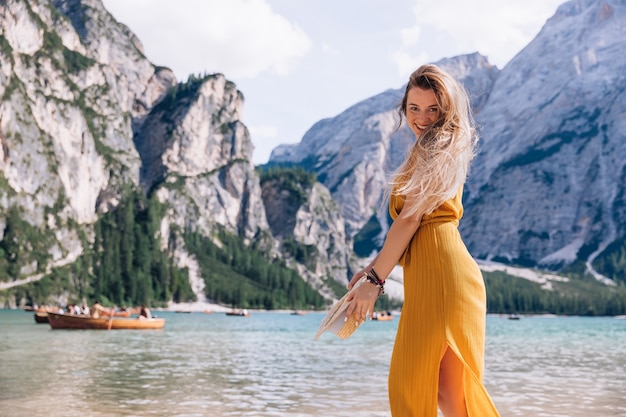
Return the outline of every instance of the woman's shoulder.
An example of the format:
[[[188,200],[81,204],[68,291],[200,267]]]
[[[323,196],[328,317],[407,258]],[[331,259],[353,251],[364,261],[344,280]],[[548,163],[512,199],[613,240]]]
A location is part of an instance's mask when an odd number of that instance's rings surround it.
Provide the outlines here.
[[[399,214],[404,206],[405,201],[405,197],[401,195],[395,194],[391,194],[389,197],[389,213],[394,220]]]
[[[463,193],[463,187],[461,187],[453,197],[445,201],[431,213],[428,215],[424,216],[424,219],[429,219],[439,217],[448,217],[453,218],[458,220],[462,217],[463,213],[462,197]]]

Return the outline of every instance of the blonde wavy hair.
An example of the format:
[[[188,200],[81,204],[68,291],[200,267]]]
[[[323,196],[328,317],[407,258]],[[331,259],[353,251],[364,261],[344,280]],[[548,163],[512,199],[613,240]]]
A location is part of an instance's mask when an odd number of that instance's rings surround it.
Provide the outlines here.
[[[405,160],[393,175],[393,179],[388,185],[386,195],[403,196],[407,201],[403,210],[409,210],[403,214],[411,216],[419,212],[426,215],[431,213],[444,202],[454,196],[465,182],[471,161],[475,156],[478,137],[469,102],[468,94],[461,84],[446,72],[434,65],[422,65],[411,75],[402,101],[398,108],[400,119],[397,129],[402,125],[403,117],[406,117],[408,92],[413,88],[430,89],[434,92],[439,109],[439,119],[416,139]]]

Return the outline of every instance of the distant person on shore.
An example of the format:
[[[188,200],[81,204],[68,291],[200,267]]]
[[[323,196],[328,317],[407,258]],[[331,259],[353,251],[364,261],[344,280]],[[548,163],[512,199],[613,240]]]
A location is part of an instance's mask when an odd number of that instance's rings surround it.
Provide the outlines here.
[[[388,384],[390,406],[393,417],[418,416],[436,416],[438,406],[445,417],[493,417],[499,415],[482,383],[486,310],[486,295],[481,271],[465,246],[458,231],[458,225],[463,213],[462,201],[463,187],[471,161],[474,157],[477,137],[466,91],[459,82],[435,65],[423,65],[410,76],[399,110],[400,116],[414,133],[416,140],[388,187],[389,209],[394,221],[387,233],[382,249],[366,268],[354,274],[349,284],[350,289],[364,276],[368,281],[350,294],[347,317],[353,316],[361,323],[372,314],[376,300],[383,291],[385,280],[396,264],[403,265],[405,298],[392,355]],[[376,354],[371,348],[366,348],[361,354]]]
[[[147,319],[152,318],[152,315],[150,311],[146,306],[142,304],[140,308],[139,317],[141,319]]]

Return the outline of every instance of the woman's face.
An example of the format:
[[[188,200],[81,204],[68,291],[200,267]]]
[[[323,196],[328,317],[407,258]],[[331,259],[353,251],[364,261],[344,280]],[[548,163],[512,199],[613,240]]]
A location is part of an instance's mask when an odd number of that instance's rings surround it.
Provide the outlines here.
[[[440,115],[440,110],[436,100],[435,92],[431,89],[424,89],[417,87],[413,87],[408,91],[407,98],[407,103],[405,113],[408,125],[417,137],[422,134],[425,130],[439,119]]]

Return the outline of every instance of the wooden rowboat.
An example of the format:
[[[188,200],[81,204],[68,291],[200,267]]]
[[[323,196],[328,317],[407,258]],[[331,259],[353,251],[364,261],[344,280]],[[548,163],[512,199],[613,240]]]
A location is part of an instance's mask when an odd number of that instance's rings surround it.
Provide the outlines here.
[[[42,312],[38,311],[34,313],[34,319],[36,323],[41,324],[45,324],[49,323],[48,314],[47,312]]]
[[[121,311],[115,311],[113,314],[114,317],[130,317],[131,315],[131,311],[127,310],[123,311],[119,310]],[[109,314],[104,313],[100,313],[104,316],[110,316],[110,312]]]
[[[393,316],[392,314],[384,313],[375,313],[371,318],[372,320],[381,321],[391,321],[393,320]]]
[[[162,329],[165,324],[165,318],[137,318],[103,317],[97,318],[81,315],[58,314],[49,312],[48,315],[49,323],[52,329],[90,329],[107,330],[130,329],[136,330],[141,329]]]
[[[244,310],[235,310],[233,311],[227,312],[225,313],[228,317],[229,316],[250,317],[251,314],[248,311]]]

